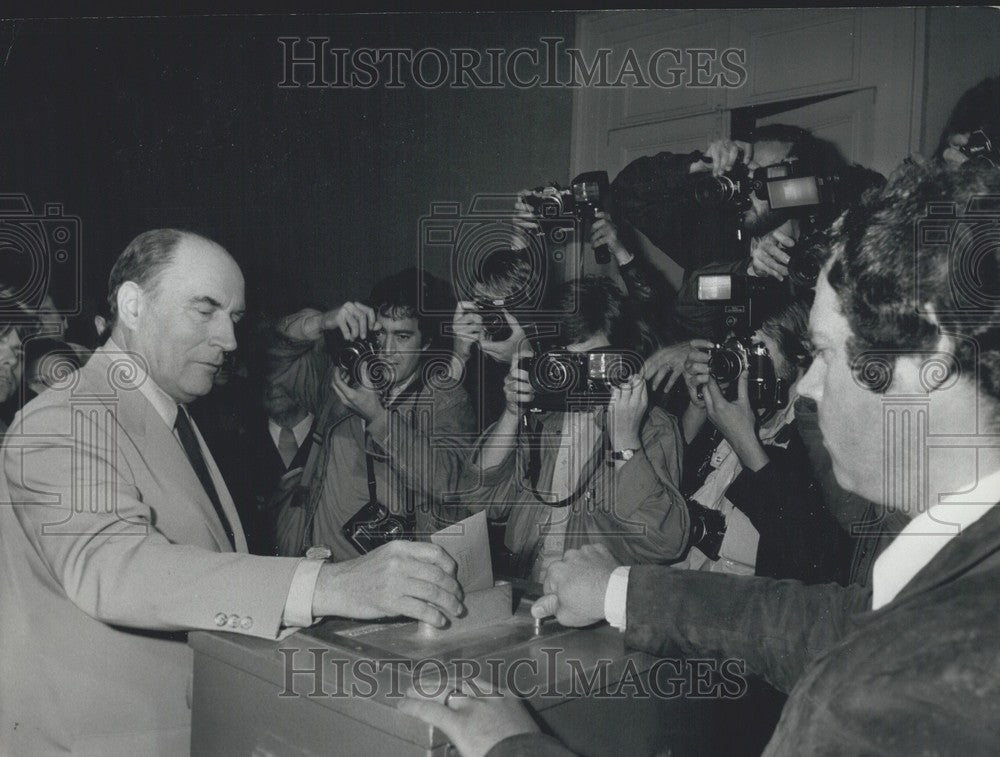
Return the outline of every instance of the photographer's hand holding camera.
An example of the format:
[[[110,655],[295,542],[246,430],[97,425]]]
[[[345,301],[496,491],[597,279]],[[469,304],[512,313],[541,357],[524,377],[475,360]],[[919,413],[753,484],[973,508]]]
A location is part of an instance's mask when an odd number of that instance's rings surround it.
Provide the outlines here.
[[[731,171],[738,162],[749,164],[753,160],[754,150],[754,144],[739,140],[721,139],[713,141],[701,156],[690,164],[689,173],[710,172],[716,177],[721,176]]]

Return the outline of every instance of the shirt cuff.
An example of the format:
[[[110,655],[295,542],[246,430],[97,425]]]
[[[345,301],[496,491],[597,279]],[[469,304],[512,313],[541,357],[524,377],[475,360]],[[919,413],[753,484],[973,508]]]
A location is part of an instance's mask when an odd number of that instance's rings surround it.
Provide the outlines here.
[[[283,625],[287,628],[303,628],[312,625],[315,621],[312,612],[313,596],[320,571],[326,560],[308,559],[302,559],[296,567],[291,582],[283,613]]]
[[[623,631],[626,627],[626,605],[629,573],[630,568],[626,566],[620,566],[614,570],[609,579],[604,600],[604,611],[606,620],[610,625]]]

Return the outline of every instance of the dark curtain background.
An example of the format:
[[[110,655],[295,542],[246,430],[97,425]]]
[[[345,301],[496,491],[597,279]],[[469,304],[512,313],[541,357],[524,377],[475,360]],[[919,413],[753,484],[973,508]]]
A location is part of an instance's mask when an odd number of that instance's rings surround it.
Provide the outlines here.
[[[364,296],[379,277],[418,262],[419,221],[434,200],[468,203],[476,192],[506,192],[568,177],[572,94],[570,89],[424,89],[411,83],[401,89],[282,89],[283,53],[279,35],[329,37],[331,47],[491,48],[541,47],[540,36],[559,36],[572,46],[574,17],[567,13],[508,13],[85,19],[0,21],[0,193],[25,193],[39,215],[47,203],[61,203],[64,214],[80,217],[80,271],[84,304],[104,298],[109,265],[134,235],[149,228],[172,226],[194,230],[220,242],[239,259],[247,276],[249,308],[283,312],[308,303],[329,306]],[[74,277],[56,274],[53,285],[64,303],[75,305]],[[0,242],[0,252],[8,262],[20,253],[9,239]],[[436,274],[447,275],[447,260],[423,260]],[[53,270],[73,270],[73,260]]]

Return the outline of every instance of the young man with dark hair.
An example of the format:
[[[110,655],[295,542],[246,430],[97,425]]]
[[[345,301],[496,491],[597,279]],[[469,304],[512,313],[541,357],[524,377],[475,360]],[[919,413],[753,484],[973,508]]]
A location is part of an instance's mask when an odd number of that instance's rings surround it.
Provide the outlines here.
[[[331,311],[304,310],[283,320],[274,358],[285,363],[283,384],[316,419],[313,434],[315,442],[299,483],[303,496],[284,502],[278,514],[278,543],[281,554],[300,554],[311,546],[327,550],[336,561],[353,557],[365,550],[358,540],[343,530],[349,522],[357,523],[374,514],[378,505],[405,523],[407,530],[423,537],[460,517],[464,511],[448,503],[449,495],[458,490],[468,436],[474,433],[472,411],[467,394],[449,370],[450,351],[443,348],[441,313],[450,310],[446,285],[426,272],[408,269],[376,283],[367,302],[349,302]],[[324,342],[324,333],[337,330],[346,341],[369,340],[359,351],[371,351],[349,371],[337,364],[346,344],[339,344],[331,357]]]
[[[474,403],[478,431],[486,427],[503,407],[502,384],[506,370],[516,350],[526,337],[521,320],[532,316],[533,305],[536,309],[546,282],[544,272],[537,269],[527,248],[500,247],[484,254],[481,259],[471,262],[475,267],[468,277],[471,291],[460,293],[451,326],[454,336],[452,371],[460,377]]]
[[[595,540],[608,545],[621,559],[631,562],[667,562],[679,558],[687,546],[689,521],[686,505],[678,490],[682,444],[676,419],[657,408],[648,409],[647,387],[640,372],[614,388],[598,402],[569,398],[557,409],[529,413],[536,395],[529,374],[519,361],[526,351],[514,355],[504,387],[505,408],[478,446],[469,469],[469,492],[465,497],[471,509],[486,509],[492,519],[506,518],[505,545],[510,554],[509,570],[514,574],[539,580],[547,564],[560,559],[566,549]],[[585,360],[618,353],[641,368],[637,317],[629,301],[608,278],[587,277],[565,283],[557,292],[555,312],[563,312],[557,344],[568,353],[580,353]],[[548,372],[538,369],[536,379],[544,385]],[[536,366],[547,357],[535,355]]]
[[[840,754],[995,754],[1000,735],[996,709],[1000,693],[1000,467],[1000,311],[990,305],[1000,293],[1000,243],[990,231],[999,212],[1000,172],[983,167],[959,171],[936,165],[903,169],[882,193],[847,213],[838,226],[831,259],[821,272],[809,324],[814,359],[799,388],[818,403],[819,424],[841,485],[909,517],[910,521],[875,563],[872,587],[805,586],[798,582],[665,569],[652,566],[622,567],[603,547],[585,547],[550,568],[545,578],[545,595],[532,610],[538,616],[554,613],[563,625],[582,626],[604,619],[625,630],[625,645],[651,653],[738,658],[790,696],[765,755]],[[568,754],[504,704],[476,698],[474,705],[456,697],[452,708],[418,700],[401,706],[443,727],[460,749],[499,757],[517,753]],[[975,252],[977,279],[965,277],[955,257]]]

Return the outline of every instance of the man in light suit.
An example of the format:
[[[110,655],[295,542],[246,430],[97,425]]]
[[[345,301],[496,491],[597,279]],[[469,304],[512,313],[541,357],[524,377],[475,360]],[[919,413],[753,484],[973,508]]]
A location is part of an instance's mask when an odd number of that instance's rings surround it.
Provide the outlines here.
[[[185,754],[189,751],[191,654],[183,632],[192,629],[223,630],[274,640],[327,614],[365,618],[404,614],[439,625],[462,610],[452,560],[434,544],[394,543],[356,560],[340,563],[248,555],[237,512],[211,455],[187,414],[185,404],[209,392],[225,354],[236,347],[233,326],[244,310],[244,282],[239,267],[224,249],[201,236],[172,230],[157,230],[137,236],[115,264],[109,282],[113,327],[111,337],[84,368],[30,402],[17,417],[3,445],[4,480],[0,480],[0,660],[0,754]]]

